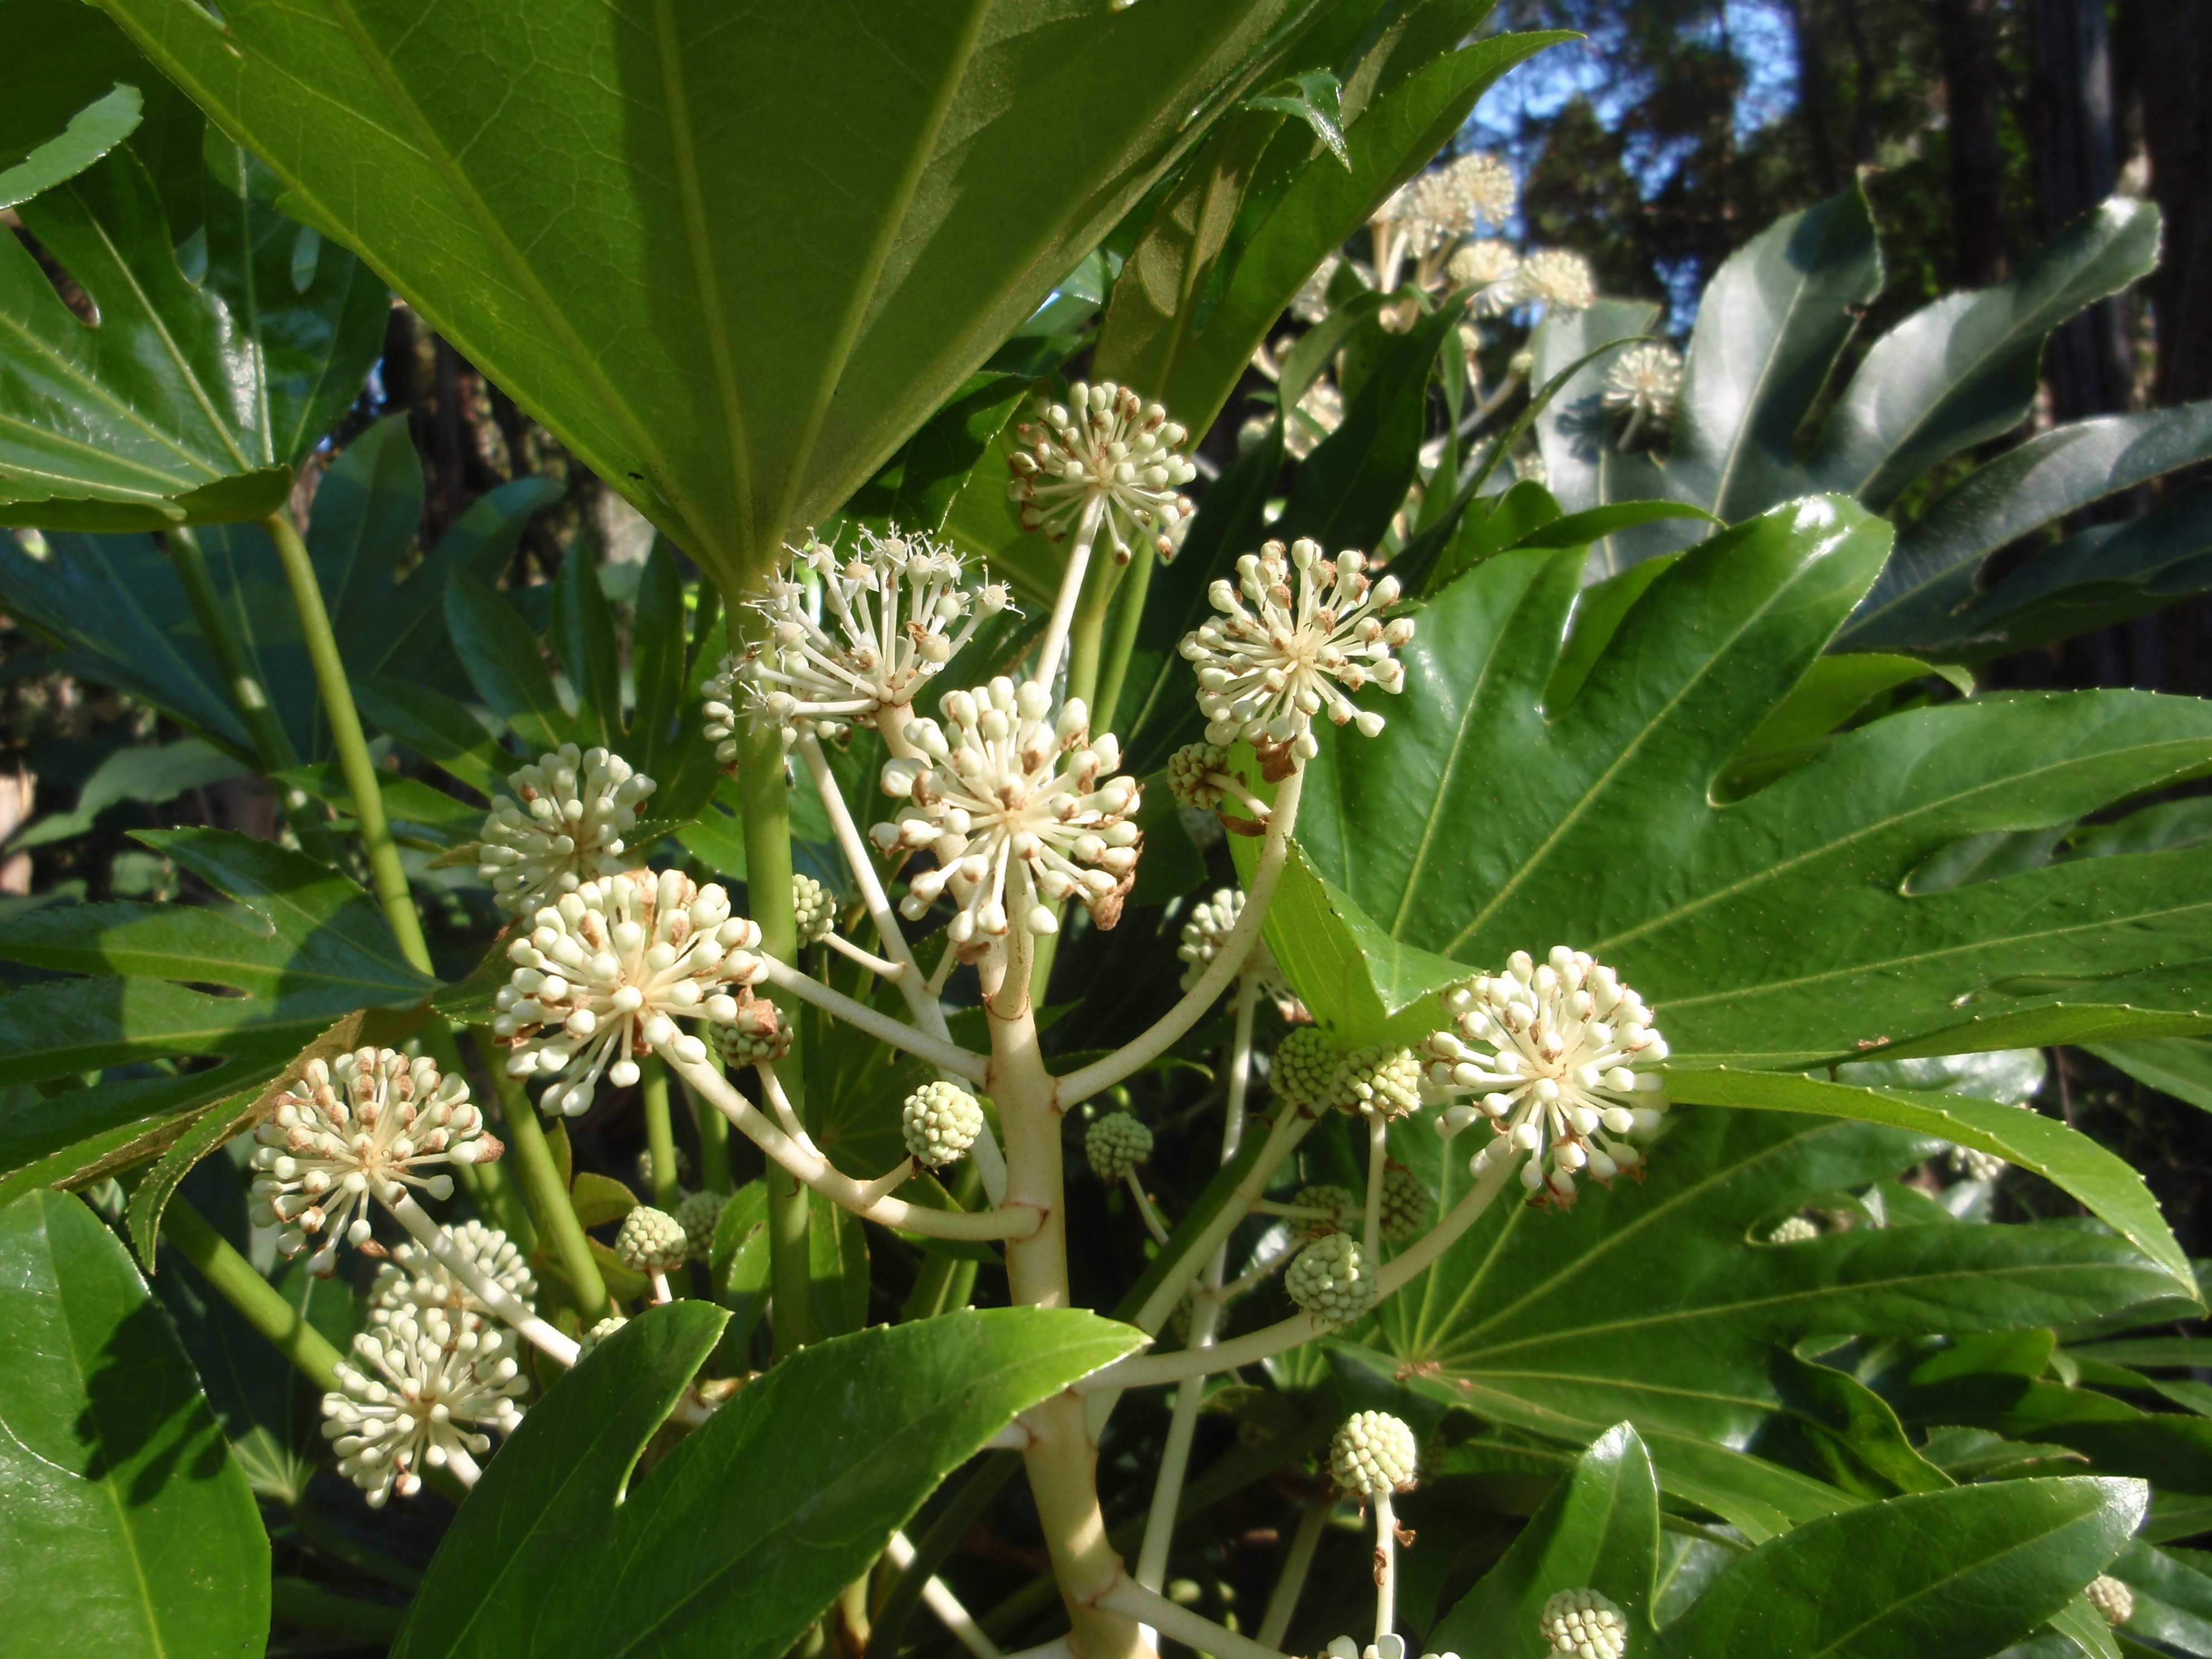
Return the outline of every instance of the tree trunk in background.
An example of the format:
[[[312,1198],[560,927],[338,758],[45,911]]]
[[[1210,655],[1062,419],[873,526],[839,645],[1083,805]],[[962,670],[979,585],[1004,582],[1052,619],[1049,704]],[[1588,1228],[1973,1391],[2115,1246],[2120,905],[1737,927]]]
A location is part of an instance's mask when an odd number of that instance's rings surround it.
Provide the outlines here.
[[[2118,148],[2110,51],[2104,0],[2033,0],[2039,173],[2045,236],[2111,196],[2118,180]],[[2057,416],[2063,421],[2127,409],[2132,398],[2121,302],[2101,301],[2053,334],[2046,360]]]
[[[1817,186],[1823,198],[1839,193],[1846,181],[1834,146],[1830,105],[1832,77],[1812,13],[1813,0],[1789,0],[1798,74],[1799,112],[1806,131],[1809,158]]]
[[[1955,282],[1964,286],[1982,287],[2001,280],[2008,269],[2002,216],[2002,156],[1998,131],[2002,90],[1996,56],[1990,0],[1938,0],[1935,8],[1947,107]]]
[[[2150,165],[2150,191],[2164,217],[2161,265],[2148,283],[2156,320],[2156,400],[2161,406],[2212,397],[2212,0],[2121,0],[2121,25],[2130,32],[2142,102],[2143,138]]]

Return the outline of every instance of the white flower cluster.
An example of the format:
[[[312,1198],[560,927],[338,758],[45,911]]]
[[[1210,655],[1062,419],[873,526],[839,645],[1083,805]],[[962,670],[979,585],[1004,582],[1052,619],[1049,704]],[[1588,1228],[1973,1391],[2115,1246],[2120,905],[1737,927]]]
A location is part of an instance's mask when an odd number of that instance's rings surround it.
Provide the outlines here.
[[[1171,559],[1194,508],[1179,489],[1197,476],[1194,464],[1178,452],[1189,435],[1158,402],[1146,404],[1133,391],[1108,381],[1091,386],[1076,381],[1065,404],[1039,403],[1036,421],[1018,426],[1015,434],[1024,447],[1010,456],[1009,496],[1019,505],[1022,526],[1055,540],[1063,538],[1096,501],[1099,524],[1118,562],[1128,562],[1138,544]]]
[[[1546,1602],[1539,1619],[1539,1632],[1554,1653],[1575,1659],[1623,1659],[1627,1646],[1627,1626],[1620,1608],[1594,1589],[1581,1588],[1556,1593]]]
[[[1355,1639],[1348,1636],[1340,1636],[1331,1640],[1323,1650],[1326,1659],[1407,1659],[1407,1648],[1403,1638],[1393,1633],[1386,1635],[1363,1649]],[[1419,1659],[1460,1659],[1458,1653],[1448,1651],[1443,1653],[1428,1652],[1423,1654]]]
[[[1517,185],[1509,167],[1498,157],[1480,150],[1455,158],[1441,168],[1420,173],[1394,194],[1375,217],[1394,226],[1406,256],[1418,258],[1473,231],[1480,222],[1498,227],[1510,217],[1517,203]]]
[[[1377,1045],[1352,1051],[1343,1057],[1334,1086],[1339,1105],[1346,1111],[1392,1119],[1409,1116],[1422,1106],[1422,1066],[1419,1057],[1409,1048]]]
[[[753,652],[725,659],[720,675],[708,687],[706,732],[726,765],[736,761],[738,687],[742,684],[755,713],[781,728],[787,743],[805,730],[831,738],[849,723],[872,728],[886,709],[902,720],[926,683],[968,641],[985,619],[1010,607],[1010,591],[1002,584],[966,585],[960,556],[923,534],[878,533],[863,526],[849,555],[811,539],[750,604],[769,624],[769,639]]]
[[[1539,966],[1524,952],[1515,952],[1504,975],[1482,977],[1447,994],[1445,1005],[1457,1018],[1455,1031],[1433,1032],[1428,1040],[1430,1097],[1444,1101],[1473,1093],[1476,1100],[1451,1105],[1436,1120],[1439,1133],[1449,1137],[1486,1116],[1498,1133],[1473,1161],[1476,1168],[1530,1155],[1520,1175],[1525,1188],[1561,1203],[1573,1201],[1576,1174],[1585,1172],[1601,1181],[1641,1164],[1641,1152],[1619,1136],[1650,1134],[1665,1109],[1658,1075],[1634,1068],[1663,1062],[1668,1051],[1642,1000],[1587,954],[1560,945]]]
[[[277,1247],[288,1255],[301,1252],[311,1235],[328,1231],[326,1241],[310,1262],[311,1270],[325,1276],[333,1270],[341,1237],[358,1246],[372,1238],[369,1202],[395,1203],[410,1186],[443,1200],[453,1189],[449,1175],[422,1172],[432,1165],[491,1163],[504,1152],[499,1140],[483,1133],[483,1120],[462,1078],[442,1078],[433,1061],[391,1050],[364,1048],[330,1060],[310,1060],[301,1079],[277,1097],[271,1118],[257,1127],[252,1202],[256,1220],[279,1227]]]
[[[1514,297],[1516,303],[1538,303],[1556,313],[1579,311],[1595,305],[1597,296],[1595,280],[1589,264],[1580,255],[1563,250],[1546,249],[1531,253],[1521,262],[1514,279]]]
[[[1519,254],[1507,243],[1492,238],[1466,243],[1454,252],[1446,264],[1446,277],[1454,288],[1471,287],[1476,290],[1474,303],[1477,314],[1495,315],[1509,309],[1518,301],[1516,278],[1521,263]]]
[[[939,1079],[924,1085],[908,1095],[902,1107],[902,1131],[908,1152],[922,1165],[933,1169],[955,1162],[972,1148],[984,1127],[983,1109],[975,1097],[951,1083]]]
[[[507,783],[517,799],[495,801],[481,830],[478,875],[494,887],[495,903],[513,914],[526,914],[586,881],[620,871],[625,836],[636,827],[636,805],[653,793],[657,784],[604,747],[583,750],[572,742],[509,775]]]
[[[1150,1129],[1131,1114],[1119,1111],[1097,1117],[1088,1127],[1085,1137],[1085,1156],[1091,1168],[1100,1181],[1109,1185],[1118,1183],[1150,1158],[1155,1140]]]
[[[1346,1232],[1330,1232],[1313,1241],[1292,1259],[1285,1273],[1284,1289],[1296,1305],[1316,1320],[1334,1327],[1348,1323],[1370,1311],[1379,1299],[1379,1286],[1373,1269],[1359,1243]]]
[[[1651,342],[1632,347],[1616,358],[1606,373],[1601,404],[1607,410],[1660,427],[1673,418],[1683,379],[1684,363],[1680,355],[1669,346]]]
[[[507,1063],[510,1075],[552,1079],[539,1103],[547,1113],[579,1115],[589,1108],[602,1074],[618,1087],[635,1083],[640,1073],[635,1056],[665,1045],[688,1064],[705,1058],[705,1043],[677,1030],[676,1018],[733,1021],[739,1012],[731,988],[750,988],[766,976],[767,963],[757,955],[760,932],[749,920],[732,915],[728,895],[718,884],[699,888],[682,872],[636,870],[586,884],[538,912],[531,934],[513,941],[507,954],[515,969],[497,997],[494,1031],[516,1045]],[[564,1075],[580,1063],[583,1074],[569,1080]]]
[[[1373,737],[1385,724],[1382,714],[1357,708],[1346,694],[1373,682],[1391,695],[1403,690],[1404,666],[1390,653],[1412,639],[1415,626],[1409,617],[1384,622],[1377,613],[1396,604],[1401,586],[1394,576],[1370,582],[1363,554],[1347,550],[1333,561],[1311,540],[1301,539],[1287,548],[1275,541],[1237,560],[1238,580],[1216,580],[1208,594],[1220,617],[1206,623],[1181,641],[1181,653],[1195,665],[1208,742],[1224,744],[1240,739],[1304,761],[1319,753],[1310,729],[1314,714],[1325,711],[1335,724],[1355,723],[1364,735]]]
[[[2086,1587],[2083,1594],[2093,1607],[2111,1625],[2117,1627],[2126,1624],[2134,1615],[2136,1603],[2132,1588],[2124,1581],[2107,1574],[2100,1574]]]
[[[1180,981],[1182,989],[1190,990],[1218,956],[1242,913],[1246,896],[1241,890],[1223,888],[1194,907],[1182,930],[1177,955],[1187,965]],[[1285,1021],[1305,1022],[1311,1018],[1263,939],[1255,939],[1242,970],[1256,985],[1259,994],[1273,1002]]]
[[[338,1471],[366,1491],[370,1506],[380,1508],[394,1492],[409,1497],[421,1486],[422,1468],[438,1468],[491,1448],[487,1429],[510,1433],[520,1419],[515,1397],[525,1390],[513,1333],[472,1315],[428,1306],[416,1312],[397,1312],[382,1325],[354,1338],[353,1358],[337,1364],[339,1389],[325,1395],[323,1432],[339,1456]]]
[[[1813,1241],[1821,1236],[1818,1224],[1802,1214],[1789,1217],[1776,1225],[1767,1235],[1766,1243],[1775,1245],[1787,1245]]]
[[[1360,1411],[1349,1417],[1332,1438],[1329,1457],[1331,1476],[1338,1487],[1364,1500],[1409,1490],[1416,1484],[1419,1445],[1410,1426],[1397,1417],[1376,1411]]]
[[[959,908],[947,931],[955,947],[990,943],[1018,925],[1032,933],[1054,933],[1059,925],[1049,902],[1079,896],[1100,927],[1114,926],[1133,877],[1142,837],[1133,820],[1140,793],[1134,778],[1112,775],[1121,762],[1118,742],[1109,734],[1091,741],[1082,700],[1068,699],[1055,722],[1046,720],[1049,694],[1036,681],[1015,684],[1001,676],[978,690],[950,692],[940,704],[945,722],[915,720],[904,733],[920,757],[892,759],[882,770],[884,793],[907,803],[897,821],[874,825],[871,836],[881,850],[930,848],[938,866],[913,877],[900,910],[917,921],[948,888]]]
[[[422,1245],[410,1240],[392,1247],[391,1261],[380,1268],[368,1297],[368,1322],[374,1326],[388,1324],[396,1315],[419,1315],[433,1307],[455,1317],[464,1314],[483,1316],[488,1311],[466,1284]],[[473,1219],[441,1229],[454,1252],[526,1306],[533,1302],[538,1286],[525,1258],[503,1231]]]

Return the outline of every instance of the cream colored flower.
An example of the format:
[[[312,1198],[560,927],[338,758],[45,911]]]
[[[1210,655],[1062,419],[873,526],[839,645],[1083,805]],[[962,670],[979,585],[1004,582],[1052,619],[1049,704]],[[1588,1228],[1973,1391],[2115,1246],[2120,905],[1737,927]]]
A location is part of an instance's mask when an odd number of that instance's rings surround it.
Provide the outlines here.
[[[1118,562],[1127,563],[1136,545],[1146,545],[1164,560],[1172,557],[1194,507],[1178,491],[1197,476],[1194,464],[1177,452],[1190,435],[1157,403],[1147,404],[1132,390],[1106,381],[1092,386],[1078,381],[1065,404],[1040,403],[1036,421],[1018,426],[1015,434],[1024,447],[1012,453],[1009,497],[1019,504],[1022,526],[1058,541],[1068,534],[1094,502],[1101,503],[1099,527]]]
[[[621,870],[625,836],[636,827],[636,806],[657,787],[653,779],[635,773],[623,758],[599,746],[585,751],[570,743],[509,775],[507,781],[517,799],[495,801],[482,826],[478,875],[494,886],[495,903],[513,914],[526,914],[587,880]]]

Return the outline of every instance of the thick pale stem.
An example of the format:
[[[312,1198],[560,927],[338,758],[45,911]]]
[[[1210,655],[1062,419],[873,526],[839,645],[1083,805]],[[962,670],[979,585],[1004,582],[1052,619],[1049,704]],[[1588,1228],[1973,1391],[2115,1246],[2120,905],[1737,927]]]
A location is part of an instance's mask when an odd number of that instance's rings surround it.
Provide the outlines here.
[[[1132,1170],[1126,1176],[1126,1182],[1142,1219],[1157,1243],[1165,1245],[1170,1235],[1170,1230],[1152,1201],[1135,1170]]]
[[[440,1225],[403,1190],[397,1200],[386,1200],[386,1206],[404,1228],[495,1316],[562,1365],[574,1367],[580,1354],[576,1342],[534,1314],[526,1304],[480,1270],[477,1264],[456,1248]]]
[[[558,1266],[586,1327],[608,1316],[611,1307],[604,1279],[573,1205],[536,1109],[519,1082],[498,1062],[495,1039],[480,1030],[477,1035],[501,1105],[507,1141],[523,1193],[535,1218],[541,1239],[550,1241]]]
[[[1381,1209],[1388,1163],[1387,1135],[1389,1121],[1383,1114],[1376,1112],[1369,1115],[1370,1154],[1364,1208],[1363,1247],[1370,1264],[1381,1261]]]
[[[1065,1108],[1082,1102],[1133,1074],[1181,1038],[1214,1004],[1238,973],[1261,933],[1268,908],[1285,864],[1304,777],[1298,770],[1280,784],[1257,865],[1239,918],[1205,972],[1176,1006],[1148,1030],[1115,1053],[1060,1080],[1057,1097]]]
[[[939,997],[943,979],[924,980],[866,844],[816,737],[810,732],[800,736],[798,746],[888,958],[901,971],[884,975],[892,978],[908,1004],[917,1026],[932,1039],[951,1042]],[[1005,1160],[988,1121],[971,1152],[991,1202],[999,1203],[1005,1192]],[[939,968],[948,970],[955,957],[948,946]],[[878,726],[887,732],[891,720],[888,710]],[[948,1072],[948,1076],[975,1080],[967,1073]],[[857,958],[863,954],[846,946]],[[831,943],[842,945],[833,934]]]
[[[902,984],[915,976],[912,970],[900,964],[876,956],[833,932],[823,936],[822,943],[869,971],[896,984]]]
[[[1163,1589],[1183,1486],[1205,1389],[1204,1377],[1191,1377],[1181,1384],[1163,1452],[1136,1571],[1137,1582],[1152,1590]],[[1221,1304],[1212,1297],[1200,1297],[1194,1307],[1188,1345],[1194,1351],[1212,1346]]]
[[[1204,1618],[1124,1576],[1099,1598],[1097,1607],[1151,1626],[1162,1634],[1218,1659],[1286,1659],[1285,1656]],[[1081,1646],[1079,1628],[1077,1647],[1089,1659],[1088,1650]]]
[[[690,1114],[701,1148],[700,1178],[703,1188],[727,1194],[735,1190],[729,1156],[729,1126],[720,1112],[698,1102],[695,1097],[690,1103]],[[718,1058],[710,1052],[709,1063],[715,1064]]]
[[[183,1197],[173,1194],[161,1215],[161,1235],[198,1270],[203,1279],[312,1382],[328,1392],[339,1389],[337,1368],[343,1355]]]
[[[1279,1249],[1254,1261],[1237,1279],[1222,1288],[1220,1294],[1224,1302],[1232,1301],[1256,1288],[1268,1279],[1296,1254],[1300,1243],[1295,1240]]]
[[[1256,1638],[1265,1647],[1279,1648],[1297,1606],[1316,1551],[1335,1505],[1332,1498],[1322,1497],[1310,1499],[1304,1507],[1280,1573],[1272,1592]]]
[[[1391,1633],[1395,1626],[1396,1578],[1396,1526],[1391,1496],[1386,1492],[1374,1498],[1376,1528],[1375,1565],[1376,1595],[1375,1641],[1378,1647],[1383,1637]]]
[[[1223,1163],[1231,1160],[1241,1145],[1246,1118],[1258,984],[1249,974],[1240,979],[1235,1003],[1223,1146]]]
[[[930,1036],[857,1001],[771,957],[766,963],[770,983],[828,1012],[842,1021],[972,1083],[984,1083],[991,1064],[982,1056]]]
[[[716,1108],[790,1178],[866,1220],[920,1236],[970,1240],[1004,1239],[1036,1232],[1042,1224],[1036,1213],[1020,1206],[981,1212],[931,1209],[876,1193],[873,1188],[839,1171],[807,1143],[804,1144],[770,1121],[705,1061],[685,1062],[668,1050],[663,1056],[693,1090]],[[764,1064],[756,1066],[772,1103],[782,1087],[775,1066]]]
[[[1110,560],[1092,564],[1071,624],[1066,696],[1082,701],[1088,711],[1095,708],[1105,643],[1105,628],[1115,592],[1120,584],[1122,567]],[[1094,713],[1091,729],[1097,732],[1108,729],[1098,723]]]
[[[434,969],[384,807],[375,770],[310,555],[288,514],[281,509],[263,522],[276,548],[293,599],[322,704],[331,733],[379,900],[400,948],[410,963],[428,975]]]
[[[1070,630],[1077,602],[1083,588],[1095,538],[1103,521],[1105,497],[1095,495],[1087,501],[1077,527],[1071,552],[1040,648],[1035,678],[1050,689]]]
[[[672,1213],[680,1203],[678,1172],[670,1107],[668,1074],[665,1065],[657,1055],[647,1055],[642,1067],[641,1096],[651,1170],[651,1183],[655,1206]]]

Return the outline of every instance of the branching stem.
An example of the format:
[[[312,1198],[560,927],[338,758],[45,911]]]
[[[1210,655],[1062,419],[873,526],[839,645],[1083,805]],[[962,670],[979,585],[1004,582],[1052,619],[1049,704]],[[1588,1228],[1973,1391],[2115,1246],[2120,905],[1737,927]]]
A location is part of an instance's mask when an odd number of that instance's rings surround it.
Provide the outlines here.
[[[386,1208],[410,1234],[495,1316],[562,1365],[573,1368],[579,1357],[578,1343],[532,1312],[527,1305],[485,1273],[466,1255],[456,1249],[439,1224],[404,1189],[397,1200],[385,1200]]]
[[[768,958],[768,976],[772,984],[833,1014],[848,1024],[972,1083],[983,1083],[991,1067],[984,1057],[927,1034],[853,1000],[777,959]]]
[[[1267,1603],[1256,1638],[1265,1647],[1279,1647],[1294,1614],[1319,1544],[1336,1505],[1334,1498],[1325,1495],[1309,1499],[1304,1507],[1280,1573]]]

